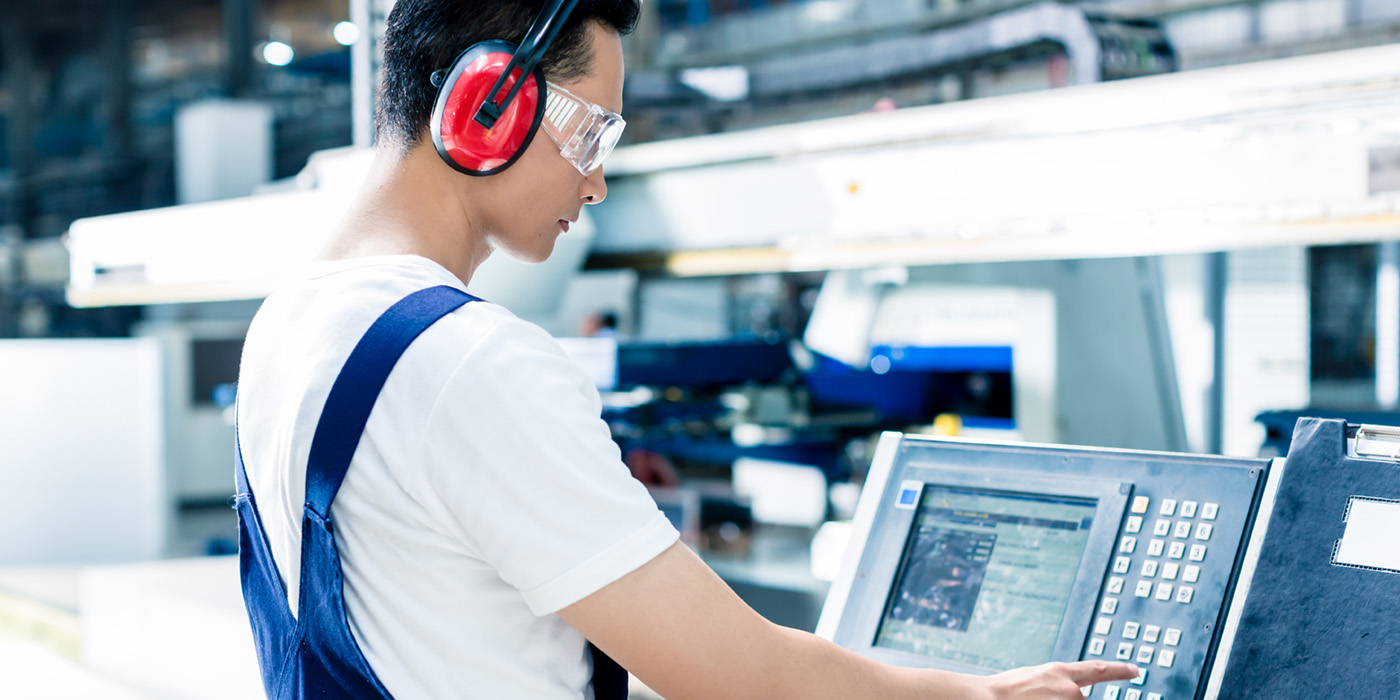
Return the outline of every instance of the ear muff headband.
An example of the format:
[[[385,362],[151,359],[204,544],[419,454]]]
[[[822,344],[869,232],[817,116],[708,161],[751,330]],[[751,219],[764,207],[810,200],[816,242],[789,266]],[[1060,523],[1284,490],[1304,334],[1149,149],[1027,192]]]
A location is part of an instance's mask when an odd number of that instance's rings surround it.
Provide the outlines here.
[[[439,82],[435,73],[433,82],[439,86],[430,127],[435,146],[440,156],[454,169],[470,175],[483,176],[500,172],[515,162],[532,141],[542,119],[546,100],[546,85],[538,65],[579,0],[549,0],[534,21],[519,45],[497,40],[478,43],[460,54]]]
[[[528,31],[489,94],[493,97],[482,105],[474,119],[484,127],[491,128],[503,110],[507,108],[520,88],[518,81],[498,103],[499,92],[516,69],[522,74],[533,73],[579,0],[549,0]]]
[[[537,132],[543,116],[546,102],[546,83],[538,69],[519,80],[508,76],[506,81],[497,81],[511,61],[516,46],[508,42],[494,40],[475,44],[460,55],[444,77],[436,99],[430,126],[435,147],[442,159],[457,171],[474,176],[492,175],[506,169],[522,155]],[[519,94],[509,102],[489,129],[473,118],[494,89],[498,93],[508,88]]]

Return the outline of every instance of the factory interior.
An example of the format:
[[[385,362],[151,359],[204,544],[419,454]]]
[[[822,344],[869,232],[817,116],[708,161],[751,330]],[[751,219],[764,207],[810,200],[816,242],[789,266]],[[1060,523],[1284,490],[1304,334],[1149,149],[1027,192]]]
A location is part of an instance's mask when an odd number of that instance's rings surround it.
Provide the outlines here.
[[[1094,700],[1333,697],[1395,699],[1400,680],[1400,426],[1400,364],[1400,0],[645,0],[635,31],[623,38],[625,131],[603,168],[607,200],[584,210],[541,264],[492,255],[465,289],[548,333],[592,382],[617,453],[691,549],[761,616],[888,664],[986,674],[1053,661],[1119,660],[1139,666],[1137,678],[1083,687]],[[6,0],[0,21],[0,699],[225,700],[263,697],[264,681],[240,581],[234,418],[244,340],[263,302],[317,255],[373,167],[381,45],[395,0]],[[631,698],[662,697],[634,676]]]

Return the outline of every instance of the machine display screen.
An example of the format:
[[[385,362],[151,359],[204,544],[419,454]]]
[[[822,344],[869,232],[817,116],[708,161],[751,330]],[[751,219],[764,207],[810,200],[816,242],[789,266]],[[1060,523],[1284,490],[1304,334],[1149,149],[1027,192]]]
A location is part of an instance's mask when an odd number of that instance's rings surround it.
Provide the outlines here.
[[[996,671],[1049,661],[1089,536],[1097,500],[929,485],[925,487],[874,645]]]

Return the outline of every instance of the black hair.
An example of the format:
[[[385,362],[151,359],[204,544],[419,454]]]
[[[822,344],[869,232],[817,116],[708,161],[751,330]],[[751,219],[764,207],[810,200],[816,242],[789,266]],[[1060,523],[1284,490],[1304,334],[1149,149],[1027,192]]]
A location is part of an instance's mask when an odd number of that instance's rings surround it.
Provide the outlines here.
[[[431,84],[431,73],[449,67],[462,50],[482,41],[497,39],[519,43],[544,5],[544,0],[397,0],[387,19],[383,48],[382,74],[376,104],[377,139],[406,149],[420,142],[428,128],[437,89]],[[594,21],[624,36],[634,30],[640,10],[640,0],[580,0],[539,65],[546,78],[561,83],[589,74],[593,59],[586,26]]]

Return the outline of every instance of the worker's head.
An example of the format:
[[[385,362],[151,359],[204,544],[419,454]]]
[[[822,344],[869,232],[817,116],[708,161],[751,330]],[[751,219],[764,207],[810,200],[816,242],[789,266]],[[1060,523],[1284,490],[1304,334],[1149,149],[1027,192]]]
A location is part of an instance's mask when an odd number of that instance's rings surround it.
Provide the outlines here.
[[[421,151],[435,152],[431,129],[438,88],[434,83],[466,48],[493,39],[519,44],[545,4],[542,0],[397,0],[388,18],[383,44],[383,72],[376,106],[377,148],[403,155]],[[486,178],[457,173],[445,160],[441,164],[442,177],[457,178],[464,191],[469,191],[479,226],[486,231],[491,244],[519,259],[537,261],[548,257],[565,222],[575,222],[583,205],[600,202],[606,195],[602,168],[577,157],[567,159],[558,142],[562,135],[540,128],[511,164]],[[622,108],[623,63],[620,37],[632,31],[640,10],[639,0],[580,0],[539,64],[553,99],[561,95],[587,111],[590,104],[601,108],[598,113],[620,113]]]

